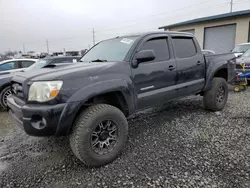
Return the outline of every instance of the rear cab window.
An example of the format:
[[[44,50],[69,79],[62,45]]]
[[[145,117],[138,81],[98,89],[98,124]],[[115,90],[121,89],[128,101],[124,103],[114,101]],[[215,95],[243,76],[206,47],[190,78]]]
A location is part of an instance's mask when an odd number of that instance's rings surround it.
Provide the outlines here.
[[[197,54],[197,50],[193,39],[192,37],[172,37],[173,44],[175,52],[177,58],[186,58],[191,57]]]
[[[141,46],[140,50],[154,50],[156,58],[152,61],[151,62],[165,61],[166,60],[170,59],[169,46],[168,47],[167,37],[163,37],[165,38],[154,38],[147,41]]]

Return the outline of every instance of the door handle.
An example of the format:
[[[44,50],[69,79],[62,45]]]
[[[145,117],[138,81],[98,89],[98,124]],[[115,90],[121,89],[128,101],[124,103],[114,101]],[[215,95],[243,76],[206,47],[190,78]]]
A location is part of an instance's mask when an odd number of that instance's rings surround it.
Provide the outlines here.
[[[174,70],[176,68],[172,65],[170,65],[168,69],[170,71]]]
[[[201,61],[199,61],[198,60],[197,65],[201,65]]]

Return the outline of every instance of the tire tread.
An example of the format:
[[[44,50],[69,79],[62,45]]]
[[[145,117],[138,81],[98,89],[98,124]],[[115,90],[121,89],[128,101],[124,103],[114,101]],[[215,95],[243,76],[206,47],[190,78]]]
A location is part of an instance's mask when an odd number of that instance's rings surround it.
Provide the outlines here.
[[[72,132],[70,136],[70,145],[72,150],[76,157],[82,161],[85,165],[92,166],[97,166],[104,165],[101,163],[97,163],[90,157],[86,151],[82,151],[80,147],[82,144],[79,143],[82,131],[88,129],[90,125],[89,124],[88,122],[93,120],[93,118],[99,111],[99,113],[103,111],[107,112],[108,111],[114,111],[120,115],[125,121],[126,119],[126,118],[122,112],[117,108],[113,106],[105,104],[98,104],[89,107],[81,112],[77,118],[73,126]],[[125,133],[127,138],[128,127],[126,124],[126,129]]]
[[[226,103],[228,95],[228,89],[227,85],[226,80],[222,78],[217,77],[212,80],[212,88],[211,86],[210,90],[206,91],[204,94],[203,100],[205,108],[212,111],[219,111],[223,109]],[[217,103],[216,102],[216,93],[219,86],[222,85],[222,84],[226,86],[226,95],[225,104],[221,106],[223,107],[218,107]]]

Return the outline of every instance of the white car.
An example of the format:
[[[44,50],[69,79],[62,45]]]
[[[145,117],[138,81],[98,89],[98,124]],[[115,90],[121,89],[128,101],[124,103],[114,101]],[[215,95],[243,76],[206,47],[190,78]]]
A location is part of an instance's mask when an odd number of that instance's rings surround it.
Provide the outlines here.
[[[10,59],[12,60],[8,60],[2,61],[0,63],[0,75],[8,74],[10,73],[24,70],[35,63],[38,60],[36,59]]]
[[[248,50],[250,49],[250,43],[244,43],[236,45],[234,49],[232,51],[235,55],[237,57],[241,56],[243,54]]]

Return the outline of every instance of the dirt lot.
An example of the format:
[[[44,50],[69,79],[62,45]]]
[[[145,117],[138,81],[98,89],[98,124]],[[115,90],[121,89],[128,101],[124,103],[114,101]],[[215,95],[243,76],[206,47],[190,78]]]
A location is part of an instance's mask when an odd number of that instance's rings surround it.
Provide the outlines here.
[[[98,187],[219,187],[250,187],[250,128],[249,124],[250,100],[250,90],[240,93],[230,92],[229,101],[223,112],[215,113],[204,111],[201,97],[191,97],[184,100],[169,103],[163,106],[140,113],[130,119],[129,141],[120,158],[105,167],[97,168],[88,168],[81,164],[73,155],[69,147],[67,138],[39,138],[27,136],[22,130],[15,126],[7,113],[1,110],[0,114],[0,187]]]

